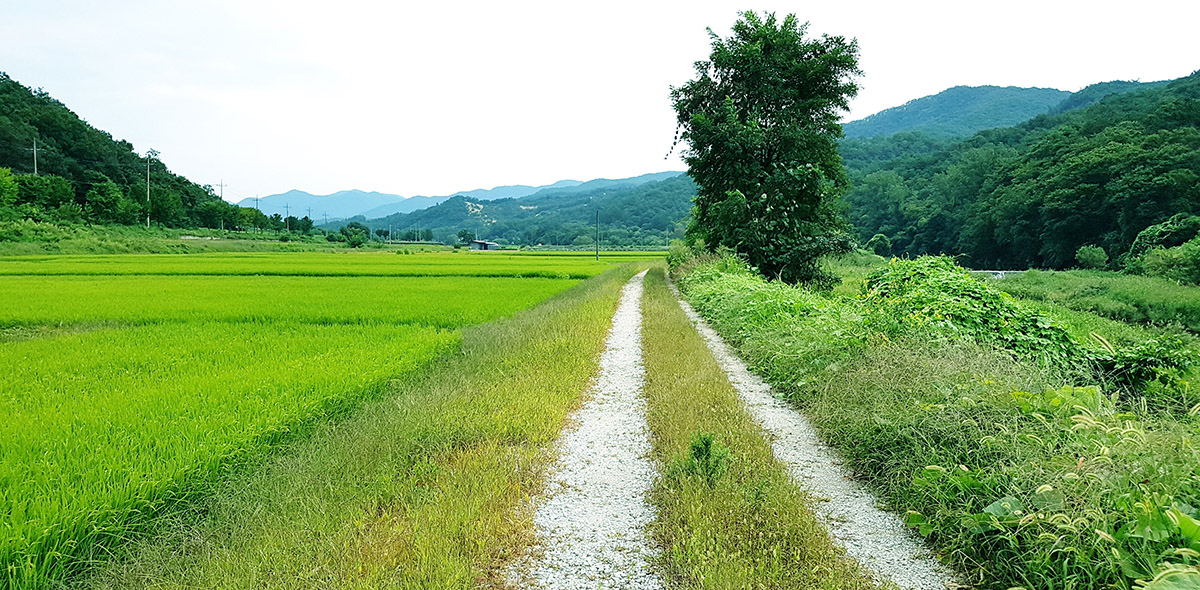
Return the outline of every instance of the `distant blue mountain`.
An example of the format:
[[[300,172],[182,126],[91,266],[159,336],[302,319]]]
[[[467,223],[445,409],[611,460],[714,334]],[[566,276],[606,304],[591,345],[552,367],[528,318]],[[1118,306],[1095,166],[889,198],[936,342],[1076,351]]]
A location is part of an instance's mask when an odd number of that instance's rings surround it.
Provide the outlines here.
[[[327,218],[331,221],[360,217],[367,219],[376,219],[402,213],[409,213],[435,206],[456,196],[461,196],[482,201],[524,197],[536,194],[565,195],[605,188],[627,188],[676,176],[682,172],[662,172],[624,179],[600,179],[584,182],[573,180],[562,180],[548,185],[538,186],[516,185],[464,191],[442,196],[420,196],[406,197],[392,194],[354,190],[341,191],[327,195],[316,195],[298,190],[262,197],[256,204],[264,214],[294,215],[300,217],[311,213],[311,218],[321,224]],[[237,204],[244,207],[256,207],[255,198],[245,198]]]

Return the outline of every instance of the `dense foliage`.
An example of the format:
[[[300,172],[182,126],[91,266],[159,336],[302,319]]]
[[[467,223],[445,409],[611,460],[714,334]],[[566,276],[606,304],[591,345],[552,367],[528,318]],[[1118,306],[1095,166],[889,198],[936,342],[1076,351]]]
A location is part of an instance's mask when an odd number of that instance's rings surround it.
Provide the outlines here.
[[[744,11],[726,40],[713,34],[710,59],[696,63],[696,78],[671,91],[682,139],[688,146],[683,155],[698,189],[690,232],[712,249],[725,246],[738,252],[762,273],[789,282],[832,282],[816,262],[821,255],[849,250],[849,242],[836,207],[837,200],[846,187],[846,177],[835,143],[841,132],[837,117],[858,90],[852,79],[858,74],[856,42],[839,36],[806,39],[806,27],[792,14],[779,21],[772,13],[763,17]]]
[[[254,228],[306,230],[312,226],[305,218],[266,216],[252,208],[237,207],[220,199],[208,185],[201,186],[169,171],[159,160],[138,155],[131,144],[93,127],[43,90],[32,90],[0,72],[0,222],[21,219],[62,223],[145,224],[148,212],[152,223],[169,227]],[[147,196],[147,165],[149,165],[149,192]],[[33,149],[36,143],[36,175]]]
[[[674,257],[681,288],[700,312],[745,355],[777,390],[803,409],[853,468],[966,576],[966,583],[979,588],[1131,588],[1139,579],[1150,588],[1193,588],[1200,582],[1198,570],[1200,479],[1194,468],[1200,458],[1193,444],[1198,400],[1182,381],[1174,384],[1172,404],[1137,403],[1164,392],[1162,383],[1143,380],[1136,391],[1104,385],[1113,369],[1182,370],[1159,366],[1154,343],[1108,351],[1112,364],[1063,365],[1052,360],[1100,350],[1073,341],[1057,323],[973,279],[943,258],[897,261],[873,273],[860,297],[830,296],[763,280],[731,258],[697,263]],[[1167,355],[1184,366],[1190,353],[1176,351]]]
[[[849,215],[863,244],[878,233],[890,239],[890,254],[914,256],[927,253],[963,254],[963,262],[975,267],[1025,268],[1036,267],[1061,268],[1074,265],[1081,246],[1101,247],[1112,261],[1125,262],[1140,233],[1179,214],[1200,215],[1200,72],[1167,84],[1107,97],[1087,107],[1035,118],[1018,126],[984,131],[966,140],[951,142],[914,132],[841,144],[855,185],[848,197]]]

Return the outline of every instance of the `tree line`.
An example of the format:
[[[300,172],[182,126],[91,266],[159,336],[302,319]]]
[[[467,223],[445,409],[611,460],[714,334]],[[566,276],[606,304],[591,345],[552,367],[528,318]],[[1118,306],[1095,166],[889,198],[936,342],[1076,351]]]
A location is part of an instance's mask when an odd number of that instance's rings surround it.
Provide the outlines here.
[[[169,171],[160,160],[137,154],[130,143],[91,126],[46,92],[28,88],[0,72],[0,220],[27,219],[54,223],[145,224],[147,215],[154,224],[170,227],[208,227],[212,228],[310,231],[313,223],[307,218],[268,216],[253,208],[239,207],[224,201],[207,185],[202,186]]]

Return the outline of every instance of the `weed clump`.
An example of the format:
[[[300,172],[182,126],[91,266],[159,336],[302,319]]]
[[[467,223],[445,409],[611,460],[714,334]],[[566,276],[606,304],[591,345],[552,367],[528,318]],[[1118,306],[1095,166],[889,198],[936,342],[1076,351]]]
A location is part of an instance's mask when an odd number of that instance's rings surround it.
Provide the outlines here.
[[[677,473],[701,478],[711,488],[715,488],[717,483],[728,471],[731,455],[729,448],[716,440],[714,434],[698,432],[691,441],[689,455],[676,461],[671,471]]]

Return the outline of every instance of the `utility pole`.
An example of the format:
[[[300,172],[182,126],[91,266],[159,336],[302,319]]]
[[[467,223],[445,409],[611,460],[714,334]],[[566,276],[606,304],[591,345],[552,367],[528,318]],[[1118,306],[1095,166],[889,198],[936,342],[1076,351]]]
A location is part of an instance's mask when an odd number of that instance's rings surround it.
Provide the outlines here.
[[[599,224],[599,212],[597,207],[596,214],[596,261],[600,260],[599,259],[599,239],[600,235]]]
[[[156,157],[161,153],[151,148],[147,153],[147,169],[146,192],[146,206],[147,210],[146,225],[148,230],[150,227],[150,209],[151,205],[150,200],[150,169],[151,159]]]
[[[219,188],[219,197],[223,202],[223,189],[225,185],[223,182],[223,178],[217,185]],[[223,214],[219,219],[219,226],[221,231],[225,230],[224,229],[223,225],[224,219]]]
[[[285,202],[285,226],[286,230],[290,232],[290,204]]]
[[[38,149],[36,140],[36,136],[33,141],[33,147],[30,149],[28,148],[26,149],[33,152],[34,176],[38,176],[38,166],[37,155]]]
[[[323,225],[327,225],[328,223],[328,219],[327,212],[323,212],[323,215],[324,221]]]

